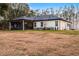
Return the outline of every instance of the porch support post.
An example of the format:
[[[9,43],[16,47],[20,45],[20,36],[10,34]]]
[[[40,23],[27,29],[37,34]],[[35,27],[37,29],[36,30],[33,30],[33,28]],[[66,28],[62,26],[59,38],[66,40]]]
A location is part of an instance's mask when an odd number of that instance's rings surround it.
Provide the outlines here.
[[[11,30],[11,22],[9,22],[9,30]]]
[[[24,20],[22,21],[23,27],[23,31],[25,29]]]

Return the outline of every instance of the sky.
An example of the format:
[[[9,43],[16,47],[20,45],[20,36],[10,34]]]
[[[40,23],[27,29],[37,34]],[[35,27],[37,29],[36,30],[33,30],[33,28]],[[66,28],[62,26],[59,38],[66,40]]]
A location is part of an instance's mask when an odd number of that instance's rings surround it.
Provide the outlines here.
[[[29,3],[29,7],[34,10],[38,9],[42,9],[53,8],[58,8],[63,7],[67,5],[68,6],[72,5],[77,6],[79,6],[79,3]]]

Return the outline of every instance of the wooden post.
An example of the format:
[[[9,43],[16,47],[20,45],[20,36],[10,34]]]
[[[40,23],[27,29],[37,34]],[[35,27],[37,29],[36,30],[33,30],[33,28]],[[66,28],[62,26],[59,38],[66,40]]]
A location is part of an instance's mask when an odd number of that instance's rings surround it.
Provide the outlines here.
[[[22,22],[23,26],[23,31],[25,28],[24,23],[24,19]]]
[[[9,22],[9,30],[11,30],[11,22]]]

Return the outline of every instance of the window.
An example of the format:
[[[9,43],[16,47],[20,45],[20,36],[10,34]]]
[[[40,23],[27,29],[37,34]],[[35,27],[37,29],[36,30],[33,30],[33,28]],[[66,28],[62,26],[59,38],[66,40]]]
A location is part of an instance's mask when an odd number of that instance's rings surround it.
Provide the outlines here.
[[[58,21],[55,21],[55,26],[58,26]]]
[[[36,27],[36,21],[34,24],[34,27]]]
[[[43,27],[43,22],[41,22],[41,27]]]

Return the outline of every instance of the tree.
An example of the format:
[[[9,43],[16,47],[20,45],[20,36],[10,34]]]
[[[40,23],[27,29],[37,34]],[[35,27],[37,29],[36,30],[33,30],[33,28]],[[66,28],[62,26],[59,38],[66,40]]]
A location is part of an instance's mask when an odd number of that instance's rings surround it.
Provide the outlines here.
[[[0,5],[0,15],[5,18],[4,19],[3,21],[0,21],[2,24],[3,29],[8,23],[7,20],[12,20],[18,17],[25,16],[29,15],[28,14],[29,8],[28,4],[18,3],[6,3],[8,4],[3,3],[1,4]]]
[[[32,10],[30,10],[28,14],[28,17],[32,17],[36,16],[36,13]]]
[[[0,3],[0,15],[3,16],[4,16],[5,11],[7,11],[8,7],[8,5],[3,3]]]
[[[55,13],[53,8],[50,8],[50,13],[53,17],[54,16],[54,12]]]
[[[11,19],[18,17],[24,16],[28,16],[29,8],[28,4],[22,3],[14,3],[12,4],[13,3],[9,4],[9,14],[11,14],[10,17],[11,15]]]

